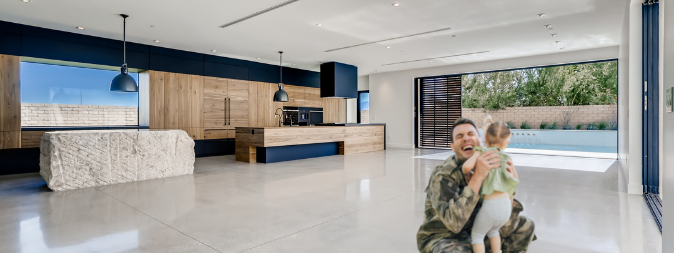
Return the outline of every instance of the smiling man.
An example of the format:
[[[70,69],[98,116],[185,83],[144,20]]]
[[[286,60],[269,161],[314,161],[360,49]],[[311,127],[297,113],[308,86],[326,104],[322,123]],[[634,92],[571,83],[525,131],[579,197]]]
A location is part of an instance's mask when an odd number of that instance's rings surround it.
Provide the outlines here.
[[[498,168],[501,161],[494,152],[486,152],[478,157],[474,171],[462,168],[463,163],[473,155],[475,146],[481,145],[481,139],[475,123],[469,119],[460,118],[455,122],[451,131],[452,142],[451,147],[455,154],[451,156],[441,165],[435,168],[432,174],[426,191],[427,195],[425,205],[425,219],[417,234],[418,249],[424,253],[467,253],[472,252],[470,235],[474,220],[480,207],[478,194],[482,183],[491,169]],[[502,253],[518,252],[526,252],[531,241],[535,240],[534,227],[533,221],[518,214],[524,209],[519,201],[514,200],[512,213],[510,219],[499,231],[502,239]],[[512,173],[515,169],[511,161],[508,161],[507,169]],[[486,252],[491,252],[489,245],[489,240],[485,240]]]

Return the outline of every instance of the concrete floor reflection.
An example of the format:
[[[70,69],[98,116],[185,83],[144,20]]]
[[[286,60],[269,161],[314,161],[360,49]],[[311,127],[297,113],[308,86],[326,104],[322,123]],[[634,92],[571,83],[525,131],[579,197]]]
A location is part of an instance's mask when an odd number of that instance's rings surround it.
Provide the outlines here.
[[[0,176],[0,252],[300,252],[416,252],[416,232],[423,219],[425,189],[432,170],[443,161],[410,157],[447,151],[440,150],[390,149],[382,152],[326,157],[271,164],[252,164],[235,162],[233,156],[197,158],[195,174],[184,176],[60,192],[50,192],[38,174]],[[538,238],[532,245],[530,252],[660,252],[661,236],[641,196],[627,195],[616,163],[605,172],[598,172],[518,167],[521,179],[517,197],[525,204],[525,214],[536,222]]]

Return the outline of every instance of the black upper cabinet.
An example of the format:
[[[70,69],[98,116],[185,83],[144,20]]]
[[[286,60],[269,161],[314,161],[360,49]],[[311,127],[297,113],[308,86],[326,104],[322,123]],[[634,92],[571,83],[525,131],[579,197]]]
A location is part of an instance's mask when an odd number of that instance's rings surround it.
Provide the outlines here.
[[[207,76],[236,79],[243,80],[249,80],[248,71],[250,70],[246,67],[217,63],[205,61],[204,64],[204,75]]]
[[[351,65],[335,62],[321,63],[320,93],[321,97],[344,98],[357,98],[358,94],[357,90],[357,67]]]
[[[122,40],[111,39],[24,25],[8,22],[0,21],[0,54],[13,55],[112,66],[121,66],[123,62],[123,44]],[[279,66],[225,57],[221,57],[192,52],[127,42],[127,63],[130,68],[219,77],[273,83],[279,83]],[[284,84],[311,87],[320,87],[320,73],[292,68],[284,67],[283,80]]]

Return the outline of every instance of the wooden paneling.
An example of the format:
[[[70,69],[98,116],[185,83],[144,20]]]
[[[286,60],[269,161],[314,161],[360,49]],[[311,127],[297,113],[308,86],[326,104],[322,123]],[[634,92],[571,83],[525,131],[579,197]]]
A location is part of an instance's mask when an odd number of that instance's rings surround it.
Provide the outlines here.
[[[226,112],[227,86],[228,80],[224,78],[204,77],[203,121],[204,127],[206,129],[227,129],[226,120]]]
[[[222,130],[210,129],[206,129],[208,130],[204,130],[204,139],[222,139],[231,138],[233,137],[228,137],[228,132],[231,130]]]
[[[320,89],[318,88],[304,87],[303,88],[305,91],[305,102],[304,107],[308,107],[323,108],[324,106],[323,100],[320,96]]]
[[[385,150],[385,126],[355,126],[353,127],[346,127],[344,147],[344,154],[349,154]]]
[[[248,121],[249,126],[259,126],[258,123],[258,114],[259,116],[258,107],[258,103],[260,99],[258,97],[258,87],[259,87],[257,83],[249,81],[248,84],[249,90],[249,98],[248,102],[249,107],[248,116],[249,123]]]
[[[0,131],[0,149],[4,149],[19,148],[21,147],[21,131]]]
[[[22,131],[21,134],[21,148],[30,148],[39,147],[41,138],[46,131]]]
[[[0,55],[0,131],[6,132],[21,131],[21,122],[20,85],[20,56]]]
[[[256,147],[273,147],[319,143],[340,142],[340,154],[350,154],[384,150],[384,137],[385,126],[356,126],[334,127],[312,126],[310,127],[240,127],[236,128],[236,160],[239,161],[255,163]]]
[[[203,139],[203,131],[204,125],[203,121],[204,109],[203,103],[204,79],[202,76],[173,73],[154,71],[150,71],[150,129],[180,129],[186,131],[194,140]]]
[[[20,56],[0,55],[0,149],[20,148],[21,144],[21,120],[20,87]]]
[[[150,82],[149,86],[150,92],[150,100],[149,105],[150,121],[149,125],[150,129],[164,129],[164,117],[165,113],[164,104],[164,79],[165,73],[157,71],[149,71],[150,77]]]
[[[288,105],[282,102],[273,102],[273,95],[277,89],[277,84],[258,82],[249,82],[249,87],[256,87],[252,89],[257,92],[254,94],[249,90],[250,99],[249,100],[249,113],[254,108],[254,113],[255,119],[249,122],[249,126],[259,127],[272,126],[278,126],[278,118],[274,114],[277,108],[281,108]]]
[[[194,139],[204,139],[204,134],[203,107],[204,95],[204,77],[201,76],[191,75],[190,78],[189,90],[190,94],[188,98],[189,100],[189,118],[190,136]]]
[[[324,98],[323,99],[324,110],[323,115],[323,123],[342,123],[346,122],[346,99]]]
[[[230,79],[228,82],[228,97],[229,101],[227,102],[228,110],[228,129],[234,130],[235,127],[242,127],[249,126],[249,85],[247,81],[236,80]]]

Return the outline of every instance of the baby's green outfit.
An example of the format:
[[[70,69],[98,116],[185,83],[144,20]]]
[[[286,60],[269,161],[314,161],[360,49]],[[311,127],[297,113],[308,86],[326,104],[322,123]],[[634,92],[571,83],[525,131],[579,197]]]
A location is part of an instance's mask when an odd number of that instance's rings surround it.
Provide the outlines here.
[[[475,147],[474,149],[483,153],[490,151],[494,151],[498,155],[501,160],[501,164],[500,168],[492,169],[489,173],[487,177],[483,182],[480,191],[480,196],[491,195],[495,191],[508,192],[511,197],[514,193],[519,182],[519,180],[515,178],[507,171],[506,167],[506,163],[510,156],[503,152],[497,147],[483,148],[485,147]]]

